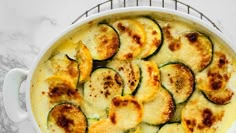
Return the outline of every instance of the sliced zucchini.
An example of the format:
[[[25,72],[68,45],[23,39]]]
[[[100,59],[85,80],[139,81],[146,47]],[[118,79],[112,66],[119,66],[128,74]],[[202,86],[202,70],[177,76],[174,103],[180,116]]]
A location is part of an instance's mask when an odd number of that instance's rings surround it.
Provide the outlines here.
[[[155,98],[156,94],[158,91],[160,87],[160,75],[159,70],[157,66],[154,62],[150,61],[140,61],[142,60],[138,61],[137,62],[140,67],[141,73],[141,78],[140,85],[139,85],[135,94],[135,97],[139,100],[143,102],[147,102],[153,100]]]
[[[163,126],[162,127],[159,131],[158,133],[185,133],[185,132],[181,124],[179,123],[169,123],[171,124],[166,124]]]
[[[77,90],[71,82],[63,77],[56,76],[52,76],[46,79],[47,83],[48,81],[49,86],[48,91],[48,95],[50,99],[50,102],[53,103],[64,102],[68,102],[68,101],[72,102],[76,104],[80,104],[82,102],[82,98],[78,91]]]
[[[112,26],[115,28],[119,35],[120,41],[120,48],[118,52],[115,56],[114,58],[121,60],[128,60],[136,58],[141,52],[145,46],[146,44],[145,39],[146,41],[146,34],[143,25],[142,25],[138,22],[134,20],[128,19],[122,19],[124,20],[119,20],[113,23]]]
[[[163,38],[162,36],[162,32],[159,25],[155,20],[148,17],[139,17],[134,20],[138,21],[141,25],[143,25],[146,35],[146,44],[143,49],[139,56],[137,57],[142,58],[147,58],[151,56],[152,55],[157,52],[157,50],[161,47]]]
[[[209,67],[208,69],[207,69],[203,72],[196,75],[197,83],[197,88],[204,91],[211,91],[224,90],[226,87],[227,83],[229,80],[232,72],[229,59],[226,56],[226,55],[220,52],[215,52],[214,54],[214,58],[212,63]]]
[[[197,91],[196,91],[192,97],[188,102],[184,108],[183,108],[181,116],[182,123],[183,129],[184,127],[185,132],[190,133],[194,132],[195,133],[212,132],[216,132],[220,124],[222,124],[221,122],[224,116],[224,108],[221,107],[223,106],[218,106],[210,102],[203,96],[201,92]]]
[[[175,105],[175,111],[173,117],[168,121],[171,122],[181,122],[181,113],[183,108],[185,107],[186,103],[185,101],[184,103],[178,104]]]
[[[102,23],[103,24],[94,25],[94,26],[90,28],[87,38],[87,40],[83,40],[83,41],[90,51],[93,59],[96,60],[106,60],[111,58],[115,55],[118,50],[120,45],[119,38],[117,33],[110,25]]]
[[[138,65],[132,61],[127,61],[113,60],[107,64],[107,66],[113,69],[118,72],[121,76],[124,82],[124,88],[122,96],[123,95],[129,95],[133,93],[135,91],[139,84],[140,78],[140,70]]]
[[[88,133],[122,133],[124,132],[111,123],[109,119],[104,119],[106,120],[101,120],[95,124],[89,127]]]
[[[168,91],[162,88],[160,88],[156,95],[154,100],[150,101],[151,102],[144,103],[144,109],[143,122],[154,125],[158,125],[163,124],[170,120],[173,116],[174,115],[175,107],[174,102],[172,97],[168,92]]]
[[[77,85],[78,80],[79,76],[79,68],[78,62],[67,55],[62,53],[58,53],[49,59],[50,68],[52,72],[53,75],[62,77],[69,80],[73,83],[73,84],[74,89]]]
[[[110,107],[109,114],[109,118],[111,122],[119,128],[123,130],[125,130],[133,128],[139,124],[142,120],[143,114],[143,105],[133,97],[131,96],[118,96],[114,98],[113,97]]]
[[[221,89],[223,90],[213,91],[203,91],[204,94],[208,100],[216,104],[218,104],[222,105],[226,104],[230,102],[233,95],[234,94],[232,90],[228,89]]]
[[[165,64],[169,62],[181,62],[185,64],[191,68],[192,71],[196,73],[201,71],[204,69],[211,63],[213,55],[213,45],[210,39],[206,36],[205,35],[198,32],[187,32],[174,37],[168,37],[171,39],[166,39],[161,49],[158,53],[158,54],[152,59],[156,61],[156,63],[161,65]],[[167,32],[165,36],[171,36],[171,32],[165,31]]]
[[[151,125],[143,122],[141,123],[136,127],[132,129],[130,129],[124,133],[157,133],[159,130],[159,126]]]
[[[78,44],[76,58],[77,62],[78,60],[79,66],[79,74],[80,72],[79,79],[79,83],[82,83],[86,81],[89,77],[92,70],[93,61],[92,58],[91,54],[89,50],[82,42],[83,41],[79,41]]]
[[[193,91],[195,86],[194,75],[192,71],[185,65],[181,63],[168,63],[160,68],[161,76],[161,82],[164,87],[165,88],[172,94],[176,104],[182,103],[186,101],[189,98]]]
[[[95,106],[98,108],[105,109],[109,106],[110,102],[114,96],[119,95],[121,95],[124,84],[122,79],[120,75],[115,71],[113,69],[107,68],[99,68],[92,72],[91,78],[84,84],[84,99],[94,106]]]
[[[85,133],[87,130],[87,122],[86,117],[80,109],[80,108],[74,105],[67,103],[62,103],[64,104],[59,104],[53,107],[49,113],[48,116],[48,129],[49,129],[51,133]]]

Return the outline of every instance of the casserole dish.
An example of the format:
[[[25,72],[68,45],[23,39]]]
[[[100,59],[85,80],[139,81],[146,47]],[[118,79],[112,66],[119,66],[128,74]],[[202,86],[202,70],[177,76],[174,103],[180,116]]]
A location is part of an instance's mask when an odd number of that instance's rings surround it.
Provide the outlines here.
[[[95,22],[102,21],[115,16],[119,18],[129,15],[129,17],[136,16],[150,16],[162,20],[166,20],[174,22],[179,21],[191,26],[198,31],[197,36],[202,36],[200,35],[205,34],[215,42],[216,42],[219,47],[218,49],[222,48],[226,50],[229,55],[232,59],[232,68],[229,81],[231,81],[229,85],[232,89],[232,93],[235,93],[236,86],[234,82],[232,82],[236,80],[235,54],[233,50],[227,45],[232,43],[226,39],[223,34],[218,31],[211,26],[194,17],[189,16],[180,12],[167,9],[160,8],[144,7],[132,7],[124,9],[116,9],[109,11],[103,12],[99,14],[93,15],[74,24],[68,28],[49,43],[47,47],[40,53],[29,71],[18,69],[14,69],[9,72],[4,80],[3,91],[4,105],[6,109],[8,115],[13,121],[18,122],[22,121],[28,118],[30,118],[37,132],[46,132],[47,123],[43,122],[39,122],[39,116],[45,117],[43,119],[51,119],[45,116],[45,112],[40,109],[44,103],[43,99],[39,100],[34,100],[35,95],[33,95],[33,91],[35,80],[37,76],[37,72],[43,63],[49,59],[54,53],[55,49],[59,47],[62,41],[71,37],[77,34],[80,28]],[[26,102],[27,112],[23,111],[20,107],[18,103],[18,93],[21,83],[26,79]],[[230,125],[227,125],[227,129],[231,127],[229,131],[232,132],[234,131],[235,125],[233,127],[233,120],[230,120]],[[202,67],[194,67],[192,73],[204,71]],[[177,104],[182,103],[189,99],[186,98],[172,104]],[[211,95],[207,93],[207,88],[200,91],[206,91],[205,96],[210,99]],[[169,66],[169,64],[165,64],[158,67],[164,71],[165,66]],[[228,101],[219,102],[212,100],[218,104],[228,104]],[[189,40],[195,40],[193,34],[187,34],[191,36]],[[170,59],[170,63],[175,65],[177,63]],[[235,102],[235,95],[233,95],[231,99]],[[144,101],[142,102],[149,102],[141,98],[139,99]],[[206,66],[211,62],[215,62],[210,60]],[[36,110],[41,110],[37,114]],[[192,128],[188,128],[190,133]],[[125,58],[124,60],[129,60],[129,58]],[[141,64],[146,64],[141,61],[140,65]],[[161,61],[157,63],[164,64]],[[186,66],[191,66],[191,64],[187,64]],[[94,60],[98,60],[101,58],[97,58]],[[204,79],[202,79],[202,83],[204,83]],[[223,127],[221,131],[225,131]],[[202,87],[203,89],[205,84],[203,84]],[[232,119],[236,120],[233,116]],[[191,85],[195,87],[195,84]],[[131,127],[125,127],[129,129]],[[124,58],[122,57],[116,57],[119,58]],[[132,102],[132,98],[127,98],[131,99]],[[218,88],[218,86],[215,87]],[[39,108],[36,107],[39,106]]]

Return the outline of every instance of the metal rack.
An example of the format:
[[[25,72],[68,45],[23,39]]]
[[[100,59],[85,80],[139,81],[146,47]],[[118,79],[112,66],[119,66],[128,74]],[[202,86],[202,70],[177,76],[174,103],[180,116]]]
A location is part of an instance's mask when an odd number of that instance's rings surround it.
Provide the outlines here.
[[[104,11],[111,10],[118,8],[135,7],[146,6],[155,7],[159,7],[166,8],[183,12],[187,14],[192,15],[199,18],[204,21],[210,24],[218,30],[220,31],[220,30],[212,20],[208,17],[198,10],[194,8],[189,5],[177,0],[108,0],[106,1],[101,3],[91,8],[85,12],[73,21],[72,24],[73,24],[79,20],[80,19],[85,18],[93,14],[99,13]]]

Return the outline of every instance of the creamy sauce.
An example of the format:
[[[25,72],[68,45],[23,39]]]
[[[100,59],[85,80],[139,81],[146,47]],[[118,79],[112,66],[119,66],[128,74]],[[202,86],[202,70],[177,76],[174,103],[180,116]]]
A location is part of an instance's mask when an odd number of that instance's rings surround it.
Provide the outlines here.
[[[89,41],[91,32],[92,32],[89,27],[96,25],[97,21],[94,21],[79,28],[72,34],[64,40],[60,41],[57,45],[58,47],[55,48],[52,53],[48,53],[47,56],[43,58],[36,70],[33,76],[31,87],[31,104],[33,113],[38,124],[42,132],[46,133],[49,132],[47,128],[48,113],[56,103],[51,104],[48,95],[49,87],[48,82],[45,80],[54,74],[50,71],[50,64],[48,60],[53,54],[58,53],[63,53],[67,54],[74,59],[76,52],[76,43],[81,40],[82,40],[85,45]],[[218,133],[225,133],[232,125],[236,120],[236,113],[235,115],[236,107],[236,67],[235,58],[233,54],[227,50],[221,42],[215,38],[210,36],[214,44],[214,51],[220,51],[227,54],[227,56],[231,63],[230,68],[231,75],[228,84],[227,82],[227,87],[233,90],[234,94],[231,100],[231,102],[226,105],[219,105],[224,111],[224,115],[221,122],[217,124],[218,127],[216,131]],[[198,31],[199,29],[193,25],[190,25],[180,21],[175,20],[173,21],[168,21],[157,16],[156,19],[162,28],[168,25],[173,25],[174,27],[172,33],[173,36],[176,37],[180,34],[190,31]],[[107,114],[102,110],[97,109],[96,107],[89,106],[86,102],[82,100],[81,108],[85,111],[84,114],[90,117],[98,116],[101,118],[105,118]],[[153,56],[151,59],[152,60],[159,64],[164,63],[168,60],[171,60],[172,58],[171,54],[165,50],[161,50],[164,49],[168,49],[165,40],[162,47],[158,54]],[[82,86],[78,86],[78,90],[82,97],[83,93],[83,89]],[[115,22],[112,17],[108,19],[111,22]],[[207,71],[203,71],[203,73]],[[198,95],[200,96],[200,92]]]

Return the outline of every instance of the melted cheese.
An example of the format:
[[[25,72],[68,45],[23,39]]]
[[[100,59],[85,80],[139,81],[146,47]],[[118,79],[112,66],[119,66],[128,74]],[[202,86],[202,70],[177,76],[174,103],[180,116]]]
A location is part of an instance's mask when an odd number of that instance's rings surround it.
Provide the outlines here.
[[[49,89],[49,83],[45,80],[54,75],[50,69],[50,65],[48,61],[53,54],[57,53],[68,54],[69,57],[76,57],[77,42],[81,41],[88,47],[91,53],[93,53],[95,49],[88,45],[89,40],[92,35],[91,32],[94,32],[89,28],[96,25],[100,21],[105,18],[102,18],[88,23],[77,28],[71,33],[67,35],[62,39],[59,40],[45,55],[40,62],[38,66],[33,75],[31,86],[31,104],[33,113],[35,117],[37,123],[43,133],[49,132],[47,126],[47,120],[49,112],[56,103],[50,103],[50,99],[48,95]],[[215,36],[210,36],[214,45],[214,51],[220,51],[227,54],[228,57],[230,57],[230,65],[228,69],[231,73],[231,75],[228,81],[225,86],[235,92],[231,100],[228,104],[222,106],[220,105],[213,105],[215,106],[219,106],[220,110],[224,110],[224,115],[222,116],[221,121],[217,122],[217,128],[216,133],[224,133],[228,131],[228,130],[236,120],[235,109],[236,111],[236,96],[235,98],[236,90],[236,64],[235,57],[228,48],[222,45],[222,41],[218,40]],[[91,106],[88,102],[83,100],[83,86],[79,84],[76,89],[81,96],[80,107],[84,114],[89,118],[96,116],[97,121],[94,121],[90,128],[89,132],[99,132],[103,132],[97,130],[104,130],[104,132],[117,132],[118,133],[123,132],[114,125],[108,118],[108,110],[101,110],[95,106]],[[120,42],[125,44],[121,45],[117,55],[113,56],[116,58],[125,59],[132,59],[139,56],[144,46],[145,41],[150,42],[146,40],[145,31],[141,25],[137,24],[133,19],[129,26],[133,27],[138,25],[139,27],[133,28],[133,32],[139,34],[141,38],[142,45],[138,45],[134,47],[129,43],[133,41],[126,35],[123,35],[124,39]],[[169,19],[158,17],[154,17],[159,23],[162,29],[169,25],[173,25],[171,32],[174,39],[178,39],[178,35],[191,31],[199,31],[200,29],[183,21],[173,19],[171,15]],[[149,60],[153,61],[159,66],[162,64],[172,60],[173,56],[168,49],[168,43],[165,39],[160,50],[156,55],[152,56]],[[111,24],[122,18],[113,16],[107,19]],[[151,109],[155,108],[158,110],[159,107],[152,107],[146,112],[152,112]],[[147,114],[144,111],[144,117],[146,115],[152,118],[151,114]],[[205,101],[201,104],[206,103],[212,105],[209,101]],[[129,56],[124,56],[130,53],[132,54],[132,58]],[[206,74],[206,71],[201,71],[200,74]],[[197,93],[196,97],[204,97]],[[135,125],[141,122],[140,118]],[[136,40],[136,43],[141,43],[138,41]],[[163,103],[160,103],[160,108]],[[143,118],[142,121],[147,119]],[[129,19],[126,16],[125,19]],[[190,54],[185,56],[191,56]],[[92,128],[96,129],[92,131]],[[110,129],[105,129],[107,127]],[[125,115],[128,117],[128,114]]]

